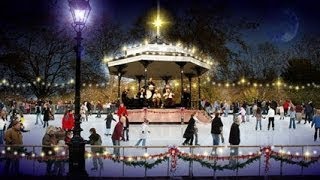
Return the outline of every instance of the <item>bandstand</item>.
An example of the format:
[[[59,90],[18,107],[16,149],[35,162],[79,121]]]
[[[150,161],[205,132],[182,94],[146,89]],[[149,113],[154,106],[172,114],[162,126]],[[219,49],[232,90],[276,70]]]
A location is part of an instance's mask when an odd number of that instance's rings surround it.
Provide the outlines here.
[[[195,48],[185,48],[179,43],[176,44],[168,43],[158,38],[156,38],[149,42],[145,41],[144,43],[124,48],[122,55],[113,59],[108,62],[109,74],[118,76],[118,98],[120,101],[120,82],[122,77],[137,79],[139,90],[145,87],[147,92],[149,90],[148,79],[149,78],[156,80],[163,80],[167,86],[169,80],[180,79],[181,88],[180,89],[182,94],[184,90],[184,86],[183,82],[184,78],[188,78],[190,96],[191,94],[191,86],[192,78],[197,78],[198,82],[198,101],[200,104],[201,94],[201,85],[200,76],[209,70],[214,63],[206,59],[203,59],[195,55]],[[142,122],[144,116],[147,116],[151,122],[169,122],[162,118],[156,120],[156,117],[150,119],[151,115],[146,115],[151,113],[160,114],[171,114],[170,118],[180,122],[180,119],[188,119],[188,115],[184,118],[184,114],[190,115],[194,110],[186,110],[182,103],[182,96],[181,99],[180,104],[177,105],[175,110],[170,110],[162,107],[161,109],[154,109],[150,110],[150,105],[144,104],[144,110],[138,109],[128,111],[132,121]],[[144,81],[144,85],[140,86],[142,81]],[[200,105],[198,105],[198,106],[200,110]]]
[[[132,123],[133,121],[142,122],[145,117],[151,122],[164,123],[175,122],[184,122],[185,114],[190,114],[197,110],[190,110],[192,97],[191,90],[191,86],[192,78],[198,78],[198,99],[196,100],[198,108],[201,108],[200,102],[201,96],[201,81],[200,76],[209,70],[214,63],[208,59],[203,58],[196,55],[201,53],[196,53],[196,48],[183,46],[181,43],[169,43],[162,39],[160,35],[160,29],[166,22],[161,19],[160,6],[158,2],[156,17],[152,23],[156,29],[156,36],[150,41],[147,40],[143,43],[123,48],[123,51],[121,55],[110,60],[107,62],[110,74],[118,76],[118,100],[120,100],[120,86],[121,78],[124,77],[138,80],[138,88],[139,92],[133,102],[138,102],[130,104],[139,104],[138,106],[134,105],[129,108],[131,112],[128,112]],[[168,81],[173,79],[180,79],[181,88],[180,89],[181,95],[179,104],[173,101],[174,94],[168,83]],[[165,84],[162,96],[152,81],[153,80],[164,80]],[[183,81],[186,76],[189,82],[189,93],[184,86]],[[209,119],[202,116],[205,118],[200,117],[201,120],[207,121]],[[141,81],[144,80],[144,84],[141,88]],[[121,97],[122,103],[126,98]],[[158,109],[149,109],[155,107]],[[125,102],[126,105],[131,103]],[[124,92],[126,96],[126,88]],[[148,78],[151,78],[148,83]]]

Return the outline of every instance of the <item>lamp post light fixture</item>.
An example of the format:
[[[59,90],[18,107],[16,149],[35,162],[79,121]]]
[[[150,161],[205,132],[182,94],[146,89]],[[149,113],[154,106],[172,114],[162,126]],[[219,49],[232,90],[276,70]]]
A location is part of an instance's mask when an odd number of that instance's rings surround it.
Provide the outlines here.
[[[80,121],[80,97],[81,81],[80,77],[81,71],[80,66],[81,68],[81,54],[82,48],[81,44],[82,38],[81,33],[84,28],[89,15],[91,10],[91,7],[88,0],[68,0],[71,14],[72,14],[73,21],[72,26],[76,32],[77,36],[76,35],[75,39],[77,43],[75,47],[76,57],[76,62],[75,85],[75,115],[74,113],[75,119],[75,126],[73,130],[73,137],[69,146],[69,176],[88,176],[88,175],[85,169],[85,147],[86,141],[82,138],[80,134],[82,130],[80,126],[81,122]]]

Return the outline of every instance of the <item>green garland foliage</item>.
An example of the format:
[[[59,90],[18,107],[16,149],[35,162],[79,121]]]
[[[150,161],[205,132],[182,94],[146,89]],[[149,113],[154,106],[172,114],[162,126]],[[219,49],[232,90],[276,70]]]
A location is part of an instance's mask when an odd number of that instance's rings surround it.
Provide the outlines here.
[[[177,156],[181,159],[185,161],[195,161],[200,163],[203,167],[210,168],[210,169],[222,171],[226,169],[228,170],[232,170],[241,169],[257,160],[258,160],[262,157],[261,156],[257,156],[252,158],[250,158],[246,161],[242,163],[236,162],[238,163],[223,165],[224,166],[219,165],[215,162],[210,162],[200,159],[196,158],[196,159],[188,157],[182,156]]]
[[[164,163],[162,162],[168,161],[169,158],[167,157],[163,157],[165,158],[155,160],[154,162],[150,163],[146,161],[135,161],[121,160],[114,158],[112,159],[114,163],[115,162],[122,162],[126,165],[128,166],[139,167],[143,167],[149,169],[151,169],[158,165]]]
[[[300,160],[302,161],[294,161],[290,159],[274,155],[271,155],[270,157],[275,160],[278,161],[282,161],[288,164],[297,165],[301,166],[302,167],[308,167],[313,164],[319,161],[319,158],[310,160],[311,161],[306,161]]]

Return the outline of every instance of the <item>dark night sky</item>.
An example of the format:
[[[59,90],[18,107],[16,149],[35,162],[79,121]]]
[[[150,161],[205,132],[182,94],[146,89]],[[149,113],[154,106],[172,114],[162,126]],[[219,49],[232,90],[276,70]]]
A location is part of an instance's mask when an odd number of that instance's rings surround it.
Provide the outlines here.
[[[227,0],[227,10],[232,13],[235,17],[246,17],[250,20],[255,21],[259,21],[261,25],[258,29],[243,32],[244,38],[249,42],[254,42],[273,41],[280,44],[285,45],[293,42],[304,34],[320,34],[320,22],[319,24],[320,12],[318,9],[320,6],[320,0],[231,0]],[[3,0],[0,9],[0,24],[7,23],[24,26],[27,24],[49,24],[59,17],[54,17],[50,14],[52,6],[48,6],[48,2],[58,1],[60,10],[69,17],[67,4],[67,0]],[[128,27],[141,15],[153,8],[157,7],[157,0],[91,0],[92,8],[91,19],[98,17],[102,20],[107,17],[120,24],[124,27]],[[191,6],[192,0],[160,0],[161,7],[167,10],[172,14],[183,10]],[[209,4],[213,2],[209,0],[196,0],[197,3]]]

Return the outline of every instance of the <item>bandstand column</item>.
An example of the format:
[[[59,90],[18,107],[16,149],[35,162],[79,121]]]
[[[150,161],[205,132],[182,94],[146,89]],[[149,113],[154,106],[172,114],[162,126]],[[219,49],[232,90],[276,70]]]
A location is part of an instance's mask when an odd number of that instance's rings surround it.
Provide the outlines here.
[[[149,64],[153,63],[150,61],[140,61],[141,63],[144,67],[144,75],[145,87],[145,91],[147,87],[147,73]]]
[[[192,83],[192,77],[195,75],[191,73],[187,73],[185,74],[188,79],[189,83],[189,87],[190,99],[190,104],[189,105],[191,109],[192,94],[191,90],[192,92],[192,85],[191,87]]]
[[[136,77],[138,81],[138,91],[140,91],[141,87],[141,82],[143,75],[136,75]]]
[[[119,71],[118,76],[118,97],[117,95],[118,99],[119,101],[120,99],[120,87],[122,75]]]
[[[202,72],[201,68],[197,67],[195,69],[198,80],[198,104],[199,108],[197,109],[201,110],[201,78],[200,80],[201,72]]]
[[[118,100],[122,99],[120,97],[120,91],[121,79],[122,77],[125,73],[125,71],[122,71],[128,66],[124,65],[120,65],[118,66],[117,67],[118,84],[118,97],[117,95]]]
[[[182,106],[183,98],[182,94],[183,96],[183,73],[184,73],[183,69],[186,63],[187,62],[176,62],[177,66],[178,64],[180,68],[180,75],[181,87],[180,106]]]

